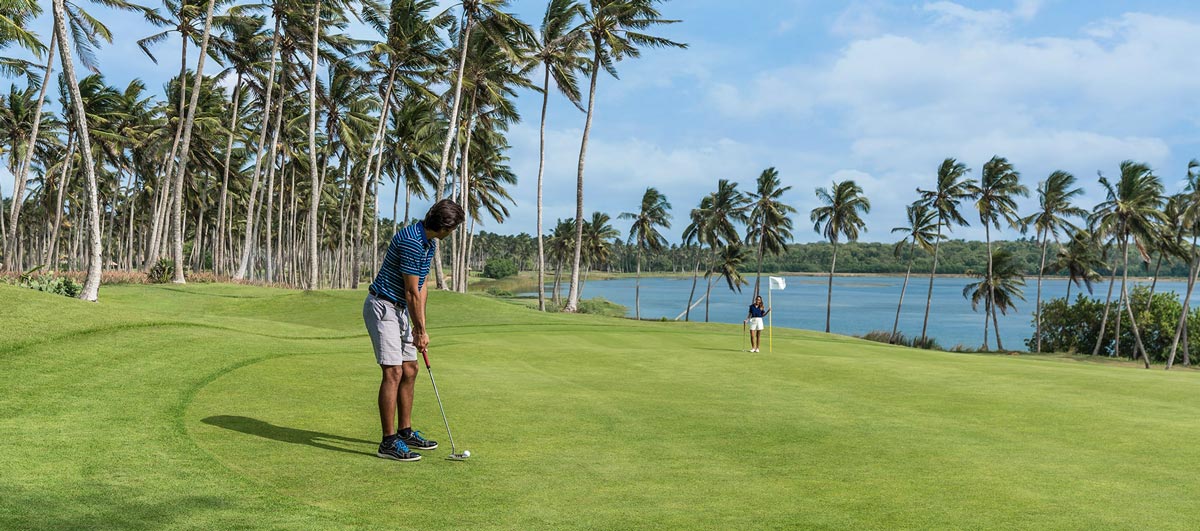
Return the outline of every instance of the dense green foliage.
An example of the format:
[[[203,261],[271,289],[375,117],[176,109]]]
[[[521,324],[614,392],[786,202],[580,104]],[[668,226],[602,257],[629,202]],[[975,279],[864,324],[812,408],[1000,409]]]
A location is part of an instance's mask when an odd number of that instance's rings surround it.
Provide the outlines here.
[[[1096,344],[1105,305],[1104,300],[1080,295],[1069,305],[1064,298],[1051,299],[1043,302],[1042,342],[1043,350],[1049,351],[1090,354]],[[1174,292],[1156,292],[1151,299],[1148,287],[1138,286],[1131,293],[1132,308],[1136,316],[1142,341],[1151,362],[1166,362],[1180,317],[1182,305],[1180,295]],[[1113,335],[1113,327],[1117,315],[1120,311],[1120,353],[1122,357],[1133,359],[1137,357],[1135,339],[1127,314],[1122,306],[1118,306],[1115,292],[1104,341],[1098,354],[1108,356],[1114,355],[1117,345]],[[1188,315],[1188,339],[1191,346],[1200,345],[1200,308],[1193,308]],[[1024,342],[1032,351],[1036,338],[1031,337]],[[1184,360],[1181,343],[1179,357]]]
[[[35,270],[23,274],[15,278],[2,278],[4,282],[18,286],[44,292],[52,293],[69,297],[77,297],[84,286],[67,276],[61,276],[51,273],[40,273]]]
[[[516,266],[511,259],[505,258],[495,258],[488,261],[485,266],[483,271],[483,275],[488,278],[499,279],[511,276],[516,275],[518,271]]]
[[[839,243],[838,273],[881,274],[901,274],[905,273],[907,255],[894,256],[894,243],[868,242]],[[779,256],[765,255],[763,262],[763,272],[828,272],[832,249],[828,242],[789,244],[785,253]],[[523,272],[536,269],[536,241],[526,234],[511,236],[484,232],[477,236],[476,244],[485,260],[497,256],[510,257]],[[980,241],[950,240],[941,243],[938,272],[946,274],[968,274],[986,271],[987,262],[986,244]],[[660,252],[643,254],[642,272],[688,272],[695,266],[695,250],[673,245]],[[1040,244],[1031,237],[1008,241],[993,242],[994,250],[1004,250],[1012,254],[1013,260],[1026,277],[1035,277],[1041,254]],[[636,249],[619,241],[612,241],[610,259],[603,267],[596,265],[595,270],[634,273]],[[1165,277],[1186,277],[1187,264],[1177,259],[1163,262],[1160,275]],[[927,273],[931,266],[932,256],[918,250],[912,271]],[[1154,263],[1135,263],[1131,259],[1130,274],[1150,276],[1154,273]],[[745,274],[754,271],[754,262],[750,261],[741,268]],[[1048,253],[1053,257],[1059,245],[1051,241]],[[1047,271],[1048,275],[1065,275],[1066,271]],[[1100,269],[1101,273],[1108,274],[1108,269]]]

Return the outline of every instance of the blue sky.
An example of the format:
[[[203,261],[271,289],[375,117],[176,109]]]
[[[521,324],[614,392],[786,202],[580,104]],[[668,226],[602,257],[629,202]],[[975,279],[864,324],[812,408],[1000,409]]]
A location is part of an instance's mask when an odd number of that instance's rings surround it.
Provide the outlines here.
[[[905,205],[915,199],[917,187],[931,187],[937,166],[946,157],[956,157],[972,168],[972,177],[993,154],[1009,157],[1030,189],[1058,168],[1076,174],[1087,194],[1080,201],[1087,209],[1103,199],[1096,172],[1114,176],[1122,159],[1146,161],[1162,176],[1170,193],[1180,189],[1188,160],[1200,157],[1197,98],[1200,88],[1200,4],[1183,1],[1144,2],[1040,0],[970,2],[765,0],[747,3],[718,0],[677,0],[661,5],[664,16],[684,21],[658,33],[691,46],[686,50],[647,50],[643,57],[618,64],[621,79],[601,78],[586,173],[585,208],[612,214],[637,209],[644,188],[655,185],[672,202],[675,222],[667,234],[676,242],[690,210],[725,177],[749,190],[761,170],[774,166],[791,190],[784,198],[796,208],[796,241],[818,241],[807,213],[817,205],[813,190],[837,180],[856,179],[874,205],[863,241],[891,241],[890,229],[903,223]],[[575,170],[584,115],[560,98],[551,98],[547,145],[546,224],[574,215]],[[161,44],[163,64],[154,65],[133,42],[155,31],[135,16],[99,11],[117,39],[97,55],[108,83],[122,86],[136,76],[158,91],[179,66],[168,61],[179,41]],[[535,193],[540,95],[526,92],[518,102],[525,121],[511,129],[511,163],[519,178],[510,220],[476,228],[501,233],[535,233]],[[539,21],[545,2],[515,0],[512,9],[529,22]],[[982,239],[983,229],[956,227],[954,237]],[[390,217],[391,188],[385,187],[383,213]],[[9,196],[12,178],[4,177],[0,188]],[[1036,205],[1032,197],[1020,203],[1026,212]],[[48,36],[48,19],[38,28]],[[1017,237],[1007,228],[1001,238]]]

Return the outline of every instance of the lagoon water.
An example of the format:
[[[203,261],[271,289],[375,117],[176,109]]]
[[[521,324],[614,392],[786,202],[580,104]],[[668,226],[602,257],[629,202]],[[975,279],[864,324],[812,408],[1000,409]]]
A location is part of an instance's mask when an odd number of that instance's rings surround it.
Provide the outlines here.
[[[904,277],[882,276],[834,277],[831,331],[838,334],[859,335],[875,330],[891,331]],[[975,281],[968,278],[940,277],[935,280],[928,333],[946,348],[960,344],[971,347],[981,346],[983,331],[983,305],[975,312],[962,292],[964,286]],[[772,292],[774,326],[824,331],[827,277],[787,276],[787,290]],[[641,278],[641,314],[643,319],[674,318],[684,310],[692,284],[692,278]],[[1016,310],[998,317],[1005,348],[1025,350],[1024,341],[1033,335],[1032,313],[1036,292],[1036,278],[1029,278],[1025,290],[1026,301],[1018,301]],[[754,285],[743,288],[741,294],[730,291],[725,283],[714,280],[709,308],[709,321],[739,324],[745,317]],[[914,275],[909,283],[900,320],[900,331],[908,336],[920,336],[929,279]],[[601,297],[628,306],[628,316],[634,316],[634,278],[611,280],[591,280],[584,283],[584,298]],[[1067,280],[1056,278],[1043,280],[1043,300],[1065,296],[1067,289]],[[1186,282],[1160,280],[1155,291],[1174,291],[1182,296],[1186,289]],[[691,321],[704,321],[706,304],[702,302],[691,311]],[[1093,297],[1104,299],[1108,285],[1104,282],[1095,284]],[[696,287],[696,299],[704,295],[705,281],[701,276]],[[767,299],[767,278],[763,276],[762,294]],[[996,348],[994,332],[989,331],[991,348]],[[1192,306],[1200,306],[1200,297],[1193,297]],[[1081,291],[1071,286],[1072,299]],[[1119,278],[1113,298],[1120,289]]]

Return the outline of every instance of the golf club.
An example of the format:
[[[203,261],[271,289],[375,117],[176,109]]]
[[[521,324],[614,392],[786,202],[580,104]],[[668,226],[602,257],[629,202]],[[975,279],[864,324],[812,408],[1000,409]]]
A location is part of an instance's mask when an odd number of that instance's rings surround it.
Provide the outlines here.
[[[456,452],[455,444],[441,400],[426,352],[422,350],[422,356],[434,390],[437,400],[451,444],[451,452],[447,457],[448,460],[459,461],[466,460],[471,455],[469,450],[465,450],[461,453]]]

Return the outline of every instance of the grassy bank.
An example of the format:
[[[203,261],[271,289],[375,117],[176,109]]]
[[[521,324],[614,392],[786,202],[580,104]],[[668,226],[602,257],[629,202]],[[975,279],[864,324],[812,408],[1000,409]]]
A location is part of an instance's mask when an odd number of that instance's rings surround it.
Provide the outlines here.
[[[1186,399],[1200,390],[1200,373],[1139,370],[1052,358],[965,355],[912,350],[812,332],[776,330],[773,353],[741,353],[740,327],[691,323],[651,323],[583,315],[543,314],[493,298],[434,292],[431,302],[431,357],[457,442],[475,455],[461,464],[441,459],[449,450],[427,375],[418,379],[417,427],[444,444],[420,463],[396,463],[372,457],[379,435],[374,400],[379,378],[361,322],[362,291],[299,292],[209,283],[201,286],[107,286],[98,305],[0,284],[0,512],[0,529],[587,529],[1130,529],[1193,529],[1200,525],[1200,508],[1186,502],[1200,485],[1186,444],[1200,435]]]

